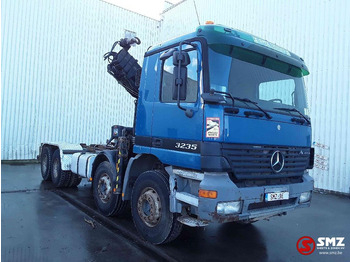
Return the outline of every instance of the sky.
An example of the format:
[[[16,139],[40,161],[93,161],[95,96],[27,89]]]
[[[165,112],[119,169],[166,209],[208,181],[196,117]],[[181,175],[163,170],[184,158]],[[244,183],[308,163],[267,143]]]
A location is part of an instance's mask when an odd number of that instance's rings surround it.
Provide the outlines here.
[[[164,0],[146,0],[148,1],[142,0],[103,0],[103,1],[111,3],[124,8],[141,14],[158,20],[160,19],[160,14],[164,9],[165,5]],[[182,0],[167,0],[168,2],[175,3],[176,3]]]

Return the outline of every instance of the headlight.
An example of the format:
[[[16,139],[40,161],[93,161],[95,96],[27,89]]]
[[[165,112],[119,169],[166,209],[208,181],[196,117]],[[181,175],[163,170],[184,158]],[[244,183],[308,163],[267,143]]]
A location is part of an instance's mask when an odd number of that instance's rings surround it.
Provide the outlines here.
[[[239,213],[241,210],[242,202],[240,201],[232,201],[228,202],[222,202],[217,204],[217,213],[220,214],[226,215],[227,214],[232,214]]]
[[[309,191],[310,192],[305,192],[301,193],[299,200],[300,203],[304,203],[310,201],[311,196],[311,192]]]

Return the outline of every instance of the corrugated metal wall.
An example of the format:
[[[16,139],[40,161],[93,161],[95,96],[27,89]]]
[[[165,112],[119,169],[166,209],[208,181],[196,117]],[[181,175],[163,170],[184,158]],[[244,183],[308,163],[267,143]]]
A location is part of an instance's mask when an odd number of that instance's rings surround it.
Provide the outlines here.
[[[316,150],[316,160],[315,167],[311,173],[315,180],[315,187],[330,190],[349,193],[350,187],[350,77],[350,0],[311,0],[307,1],[299,0],[290,1],[270,0],[261,1],[251,0],[224,0],[220,1],[208,0],[195,0],[201,24],[210,19],[218,24],[223,24],[254,34],[283,47],[303,57],[311,72],[305,80],[308,90],[308,97],[313,127],[313,139]],[[161,39],[165,40],[181,34],[192,32],[198,23],[193,0],[188,0],[164,13],[161,30]]]
[[[62,0],[58,1],[40,0],[3,0],[1,5],[2,55],[1,64],[2,72],[1,158],[5,160],[18,159],[35,159],[38,153],[38,147],[42,141],[58,141],[96,143],[105,142],[110,134],[110,128],[113,124],[132,125],[134,106],[133,99],[106,71],[106,63],[103,59],[103,54],[110,50],[113,43],[124,36],[124,29],[134,31],[142,41],[142,45],[130,51],[142,62],[144,51],[158,38],[159,22],[98,0]]]

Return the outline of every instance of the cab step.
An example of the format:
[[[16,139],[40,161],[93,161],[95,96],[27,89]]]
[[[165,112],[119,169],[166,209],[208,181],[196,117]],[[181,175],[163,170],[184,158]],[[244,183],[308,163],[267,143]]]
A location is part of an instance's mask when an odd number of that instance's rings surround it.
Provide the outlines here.
[[[209,223],[207,221],[195,218],[188,216],[182,216],[177,218],[178,221],[183,224],[192,227],[204,227],[209,225]]]

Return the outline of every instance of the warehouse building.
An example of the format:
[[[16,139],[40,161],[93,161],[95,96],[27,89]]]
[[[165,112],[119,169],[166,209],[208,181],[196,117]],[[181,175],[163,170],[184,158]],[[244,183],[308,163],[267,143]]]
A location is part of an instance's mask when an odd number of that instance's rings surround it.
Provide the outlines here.
[[[103,54],[110,50],[112,44],[117,40],[127,35],[137,35],[142,41],[141,45],[130,51],[142,64],[143,55],[148,47],[157,43],[194,30],[199,25],[209,20],[251,33],[285,48],[303,57],[311,72],[305,79],[313,128],[312,141],[316,150],[315,167],[311,172],[315,180],[315,188],[350,194],[350,83],[350,33],[348,27],[350,23],[350,2],[346,0],[334,0],[288,1],[268,0],[261,4],[255,0],[233,1],[193,0],[182,1],[174,5],[167,3],[160,21],[124,9],[99,0],[52,1],[38,0],[27,1],[21,0],[3,0],[2,5],[2,51],[1,66],[2,70],[1,131],[1,160],[36,159],[41,141],[64,141],[74,143],[103,143],[109,136],[110,128],[113,124],[132,125],[134,106],[133,99],[106,71],[106,63],[103,59]]]

